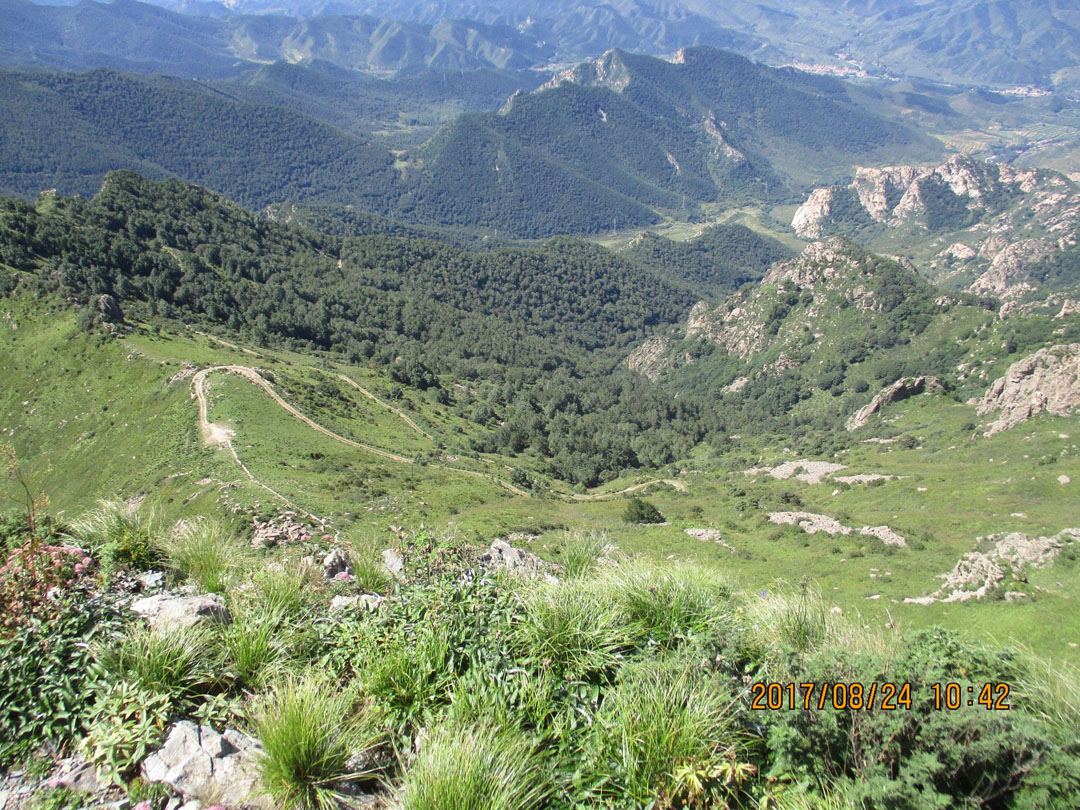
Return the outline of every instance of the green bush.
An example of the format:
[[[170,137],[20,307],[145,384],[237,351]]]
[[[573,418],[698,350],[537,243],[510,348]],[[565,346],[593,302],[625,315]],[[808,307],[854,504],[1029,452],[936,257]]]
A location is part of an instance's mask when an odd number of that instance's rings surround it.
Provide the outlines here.
[[[246,550],[220,523],[198,519],[180,526],[167,538],[159,542],[159,546],[171,569],[185,579],[194,581],[203,592],[223,594],[243,569],[247,557]]]
[[[607,590],[613,600],[623,608],[632,637],[640,643],[670,645],[706,632],[714,625],[725,620],[730,613],[731,587],[715,574],[687,564],[670,563],[660,567],[650,563],[633,561],[606,570],[597,578],[598,586]]]
[[[227,672],[236,684],[244,688],[256,689],[279,674],[293,657],[292,642],[296,640],[297,631],[289,625],[281,614],[244,607],[240,607],[232,612],[232,622],[220,630],[219,639]]]
[[[46,742],[63,748],[78,736],[84,722],[94,711],[95,685],[104,675],[87,646],[103,636],[118,624],[118,612],[111,603],[83,594],[71,595],[55,605],[53,615],[21,625],[13,634],[0,636],[0,766],[8,766],[29,754]]]
[[[623,514],[623,520],[628,523],[637,524],[651,524],[664,522],[664,518],[657,508],[649,502],[639,498],[631,498],[627,503],[626,507]]]
[[[718,683],[683,659],[641,661],[622,670],[615,691],[607,696],[597,720],[597,732],[585,743],[588,777],[598,785],[592,792],[594,801],[603,806],[605,800],[617,807],[642,807],[660,798],[662,806],[677,806],[684,799],[687,792],[693,792],[691,776],[696,776],[716,799],[734,797],[726,784],[724,764],[737,765],[742,736],[733,717],[733,697],[721,689]],[[737,773],[748,776],[751,769],[742,766]]]
[[[511,628],[511,640],[520,660],[531,666],[552,670],[570,679],[587,679],[604,675],[620,662],[629,643],[628,618],[606,589],[597,588],[590,583],[572,582],[551,586],[538,586],[524,595],[520,613]]]
[[[71,528],[71,535],[90,550],[92,556],[98,560],[107,573],[123,570],[148,570],[162,561],[153,524],[153,516],[141,516],[137,509],[121,501],[101,500],[97,508],[82,516]]]
[[[220,669],[211,631],[202,624],[192,627],[174,626],[155,630],[148,627],[132,626],[118,639],[97,642],[94,649],[98,659],[111,677],[117,680],[127,680],[152,693],[164,695],[181,704],[193,701],[217,690],[219,679],[215,673]]]
[[[841,779],[845,792],[859,807],[886,807],[901,810],[930,810],[934,808],[1061,806],[1080,789],[1080,772],[1074,750],[1068,758],[1046,728],[1025,711],[993,711],[963,702],[959,710],[935,709],[929,684],[955,682],[978,692],[980,683],[1011,683],[1017,667],[1013,655],[963,640],[959,633],[933,628],[914,633],[888,651],[850,652],[835,646],[812,654],[796,673],[784,674],[797,682],[836,683],[911,683],[911,708],[893,711],[837,710],[830,705],[821,710],[765,712],[772,776],[820,782]],[[1036,791],[1042,804],[1029,804]]]
[[[88,761],[96,765],[102,775],[121,785],[134,775],[139,764],[149,753],[160,745],[172,712],[171,701],[167,695],[152,692],[128,682],[121,681],[101,688],[96,696],[94,716],[88,724],[81,745]]]

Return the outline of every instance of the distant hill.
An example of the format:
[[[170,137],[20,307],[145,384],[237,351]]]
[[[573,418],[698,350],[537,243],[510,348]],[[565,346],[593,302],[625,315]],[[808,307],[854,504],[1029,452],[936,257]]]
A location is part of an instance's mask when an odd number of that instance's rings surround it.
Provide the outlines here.
[[[43,6],[24,0],[0,0],[0,64],[72,70],[106,67],[141,73],[158,73],[188,77],[225,78],[265,62],[325,60],[346,68],[382,72],[426,68],[460,71],[482,68],[519,69],[545,63],[554,53],[550,46],[511,27],[459,20],[440,20],[429,24],[362,15],[321,14],[302,17],[240,15],[196,16],[130,0],[107,3],[83,0],[76,5]]]
[[[155,178],[178,176],[228,194],[246,205],[258,207],[288,198],[311,198],[348,193],[350,200],[380,210],[397,183],[390,154],[367,138],[344,131],[281,107],[246,103],[194,82],[162,77],[142,77],[101,69],[80,75],[0,70],[0,101],[6,113],[0,119],[0,190],[30,197],[44,189],[55,188],[64,193],[94,194],[108,170],[131,167]]]
[[[444,108],[492,101],[514,81],[504,74],[482,73],[472,93],[449,87],[431,73],[396,77],[392,85],[320,62],[306,68],[277,63],[228,82],[137,76],[101,69],[78,75],[0,70],[0,96],[9,115],[0,123],[0,189],[31,196],[46,188],[89,194],[111,168],[131,168],[157,178],[176,175],[257,207],[286,200],[339,202],[414,224],[485,229],[514,237],[542,237],[559,233],[589,233],[656,222],[666,213],[692,217],[700,204],[787,200],[803,180],[831,182],[854,161],[882,156],[912,159],[938,155],[938,148],[908,128],[862,110],[839,81],[762,67],[738,56],[709,49],[682,51],[678,63],[615,52],[562,74],[541,91],[515,94],[500,113],[469,113],[456,117],[420,148],[391,155],[388,142],[369,135],[378,124],[385,139],[405,106],[416,110],[414,130],[431,132],[447,112],[421,114],[447,92]]]
[[[852,162],[890,155],[937,155],[940,148],[906,127],[864,111],[849,96],[842,82],[764,67],[736,55],[701,47],[682,51],[675,63],[616,51],[558,75],[550,85],[534,93],[516,95],[500,114],[463,116],[416,153],[411,168],[420,181],[401,209],[420,221],[500,228],[522,236],[537,236],[572,228],[580,233],[656,222],[659,210],[692,212],[698,203],[784,199],[793,184],[847,172]]]

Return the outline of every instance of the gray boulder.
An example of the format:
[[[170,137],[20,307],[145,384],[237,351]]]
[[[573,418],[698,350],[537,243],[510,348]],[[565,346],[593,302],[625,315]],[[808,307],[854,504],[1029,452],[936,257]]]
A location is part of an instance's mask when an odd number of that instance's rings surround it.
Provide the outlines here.
[[[247,806],[272,807],[267,797],[259,791],[259,771],[257,765],[259,750],[257,741],[231,729],[219,734],[208,726],[197,726],[189,721],[178,721],[171,729],[163,747],[145,759],[141,769],[145,781],[165,783],[187,800],[232,807]]]
[[[148,620],[152,627],[158,629],[191,627],[209,621],[227,623],[231,620],[222,596],[215,594],[180,595],[161,594],[138,600],[131,605],[131,609]]]

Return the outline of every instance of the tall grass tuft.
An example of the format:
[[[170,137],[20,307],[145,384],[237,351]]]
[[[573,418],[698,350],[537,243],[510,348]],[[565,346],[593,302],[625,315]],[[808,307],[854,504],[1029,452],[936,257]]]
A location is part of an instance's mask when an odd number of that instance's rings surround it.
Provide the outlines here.
[[[1075,666],[1052,661],[1042,657],[1029,648],[1021,647],[1022,654],[1011,677],[1015,702],[1038,714],[1048,726],[1065,739],[1074,739],[1080,724],[1080,669]]]
[[[321,578],[312,567],[301,562],[294,562],[274,566],[259,572],[251,579],[252,589],[244,596],[251,606],[266,613],[279,615],[288,620],[298,619],[306,613],[313,603],[321,583]]]
[[[641,662],[624,670],[616,689],[606,700],[598,718],[599,732],[592,740],[589,759],[602,787],[599,793],[604,797],[631,800],[643,807],[660,795],[675,796],[680,788],[675,779],[677,768],[689,768],[707,778],[737,751],[741,739],[732,716],[732,698],[718,690],[717,685],[683,660]]]
[[[398,797],[402,810],[527,810],[541,806],[550,792],[550,778],[533,742],[520,732],[497,730],[488,726],[460,727],[455,725],[441,727],[425,740],[418,756],[406,772]]]
[[[226,665],[231,675],[240,686],[251,689],[258,689],[274,678],[282,674],[292,656],[290,641],[295,633],[280,614],[247,608],[234,611],[232,622],[220,631],[220,641]]]
[[[563,576],[567,579],[577,579],[587,576],[595,570],[597,563],[608,543],[607,535],[602,532],[593,532],[575,531],[567,534],[561,546],[561,552],[559,561],[563,568]]]
[[[118,640],[100,644],[95,648],[96,657],[115,680],[128,680],[149,691],[179,700],[189,700],[213,690],[217,681],[215,674],[217,665],[211,633],[204,626],[186,627],[174,626],[157,630],[141,627],[130,630]]]
[[[72,525],[69,533],[71,537],[90,551],[107,573],[123,570],[146,570],[161,562],[157,546],[153,512],[141,513],[137,507],[119,500],[99,500],[98,507],[85,514]]]
[[[754,641],[763,649],[775,647],[792,649],[803,652],[816,648],[826,642],[831,632],[829,612],[819,590],[812,586],[805,584],[797,588],[781,588],[751,601],[748,612],[749,626]]]
[[[186,579],[194,581],[203,592],[223,594],[242,572],[247,557],[246,550],[219,522],[200,520],[185,523],[159,544],[171,568]]]
[[[610,668],[619,662],[629,639],[626,628],[626,616],[607,591],[587,582],[570,582],[557,585],[539,585],[525,595],[520,616],[515,621],[511,629],[514,644],[530,663],[555,670],[570,678],[578,678]]]
[[[389,592],[394,581],[392,576],[383,565],[381,559],[375,550],[374,544],[365,543],[354,549],[350,555],[350,568],[358,587],[366,593],[383,594]]]
[[[733,590],[728,583],[714,573],[682,563],[670,563],[660,567],[645,561],[629,561],[601,573],[597,583],[610,590],[612,596],[623,608],[630,623],[630,630],[636,639],[664,645],[669,645],[703,633],[730,615]]]
[[[375,749],[384,741],[377,716],[368,705],[357,707],[354,697],[341,693],[323,677],[310,672],[300,676],[289,674],[256,701],[251,714],[254,728],[263,746],[263,754],[259,761],[263,785],[279,807],[301,810],[330,810],[341,806],[341,795],[335,790],[345,781],[365,774],[349,773],[349,759]]]

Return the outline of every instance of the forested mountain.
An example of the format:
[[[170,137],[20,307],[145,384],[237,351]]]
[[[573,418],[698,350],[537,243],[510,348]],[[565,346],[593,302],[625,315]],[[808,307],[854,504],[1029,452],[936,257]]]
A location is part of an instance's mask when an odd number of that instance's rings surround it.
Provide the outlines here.
[[[701,202],[778,199],[788,192],[787,182],[825,176],[875,153],[936,155],[938,147],[902,125],[879,118],[854,105],[840,81],[762,67],[735,55],[700,47],[683,51],[675,63],[615,51],[558,76],[552,85],[534,93],[515,96],[502,114],[464,116],[418,152],[419,187],[401,208],[422,221],[495,227],[528,237],[571,229],[588,232],[623,225],[647,224],[658,219],[654,209],[684,210]]]
[[[515,94],[500,114],[462,114],[415,151],[395,155],[362,129],[393,116],[393,93],[415,81],[417,108],[435,100],[442,88],[433,73],[398,79],[381,96],[365,92],[372,81],[331,67],[267,66],[241,82],[213,83],[96,70],[82,75],[0,71],[0,95],[9,114],[0,125],[0,189],[31,196],[46,188],[89,195],[110,168],[131,168],[157,178],[172,175],[208,186],[252,207],[291,200],[331,200],[420,225],[494,229],[509,237],[540,237],[560,233],[588,233],[658,221],[663,211],[691,217],[699,203],[777,200],[791,194],[787,172],[820,182],[833,179],[835,165],[882,152],[912,159],[936,148],[910,130],[864,111],[848,97],[843,83],[762,67],[742,58],[709,49],[684,51],[678,64],[615,52],[566,74],[546,90]],[[487,102],[509,86],[505,75],[486,73],[466,104]],[[772,165],[783,157],[784,173]]]
[[[154,183],[127,171],[109,175],[93,200],[44,196],[36,207],[22,201],[5,200],[0,223],[0,263],[33,275],[41,286],[92,305],[98,295],[113,295],[126,310],[229,329],[256,343],[338,351],[355,363],[370,359],[389,367],[400,382],[421,389],[438,388],[448,400],[456,394],[439,386],[433,371],[484,385],[485,395],[474,403],[482,423],[500,422],[477,449],[535,453],[555,477],[591,485],[643,464],[664,464],[687,451],[715,428],[715,417],[691,399],[674,401],[640,377],[616,369],[625,351],[656,329],[679,321],[693,301],[692,293],[598,247],[562,238],[538,248],[514,248],[472,253],[431,241],[382,236],[342,238],[264,220],[208,192],[176,181]]]
[[[212,187],[248,205],[259,206],[289,198],[348,193],[351,200],[381,209],[396,180],[390,153],[369,140],[280,107],[239,102],[198,83],[161,77],[141,77],[100,69],[82,75],[0,71],[0,97],[6,114],[0,120],[0,187],[10,194],[35,195],[41,190],[54,187],[65,193],[93,194],[107,171],[121,167],[137,169],[154,178],[176,175]]]

